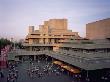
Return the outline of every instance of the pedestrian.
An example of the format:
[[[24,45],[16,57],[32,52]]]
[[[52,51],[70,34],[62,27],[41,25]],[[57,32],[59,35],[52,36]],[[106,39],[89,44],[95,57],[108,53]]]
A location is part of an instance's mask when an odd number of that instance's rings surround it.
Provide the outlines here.
[[[0,71],[0,74],[1,78],[4,78],[4,75],[2,71]]]
[[[7,78],[7,82],[11,81],[10,80],[10,76],[8,74]]]

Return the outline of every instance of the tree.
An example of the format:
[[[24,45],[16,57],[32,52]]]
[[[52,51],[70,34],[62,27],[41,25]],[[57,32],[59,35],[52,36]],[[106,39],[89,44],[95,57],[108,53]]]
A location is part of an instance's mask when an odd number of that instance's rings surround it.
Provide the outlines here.
[[[7,39],[1,38],[0,41],[0,56],[1,54],[1,49],[2,49],[6,46],[12,44],[12,42],[11,41]]]

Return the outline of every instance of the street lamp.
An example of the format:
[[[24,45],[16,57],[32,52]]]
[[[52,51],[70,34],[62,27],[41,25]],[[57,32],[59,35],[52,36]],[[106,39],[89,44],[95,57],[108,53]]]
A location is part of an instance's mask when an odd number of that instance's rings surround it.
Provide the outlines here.
[[[15,43],[13,39],[14,38],[11,38],[11,42],[13,42],[14,46],[14,51],[15,49]]]

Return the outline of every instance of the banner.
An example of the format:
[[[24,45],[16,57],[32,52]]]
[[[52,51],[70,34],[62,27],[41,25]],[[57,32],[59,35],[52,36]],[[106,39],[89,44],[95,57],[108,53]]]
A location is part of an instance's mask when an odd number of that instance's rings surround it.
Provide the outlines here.
[[[0,68],[6,68],[7,66],[7,57],[8,53],[10,50],[10,45],[6,45],[8,46],[5,46],[5,48],[1,49],[0,62]]]

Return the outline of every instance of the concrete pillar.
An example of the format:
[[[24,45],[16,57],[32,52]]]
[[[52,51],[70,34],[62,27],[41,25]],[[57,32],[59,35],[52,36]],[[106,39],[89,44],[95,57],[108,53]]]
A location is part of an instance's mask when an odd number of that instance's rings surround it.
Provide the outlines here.
[[[29,34],[30,34],[34,32],[34,26],[29,26]]]
[[[34,62],[36,59],[36,55],[34,55]]]
[[[22,55],[21,60],[23,63],[23,57]]]
[[[39,39],[39,43],[44,43],[43,40],[44,39]]]
[[[33,39],[29,39],[29,44],[33,44],[34,43]]]
[[[45,43],[49,43],[49,39],[47,37],[45,40]]]
[[[51,39],[51,43],[54,44],[55,42],[55,40],[53,39]]]
[[[32,47],[31,45],[29,50],[32,51]]]
[[[68,70],[67,73],[68,77],[70,74]]]

